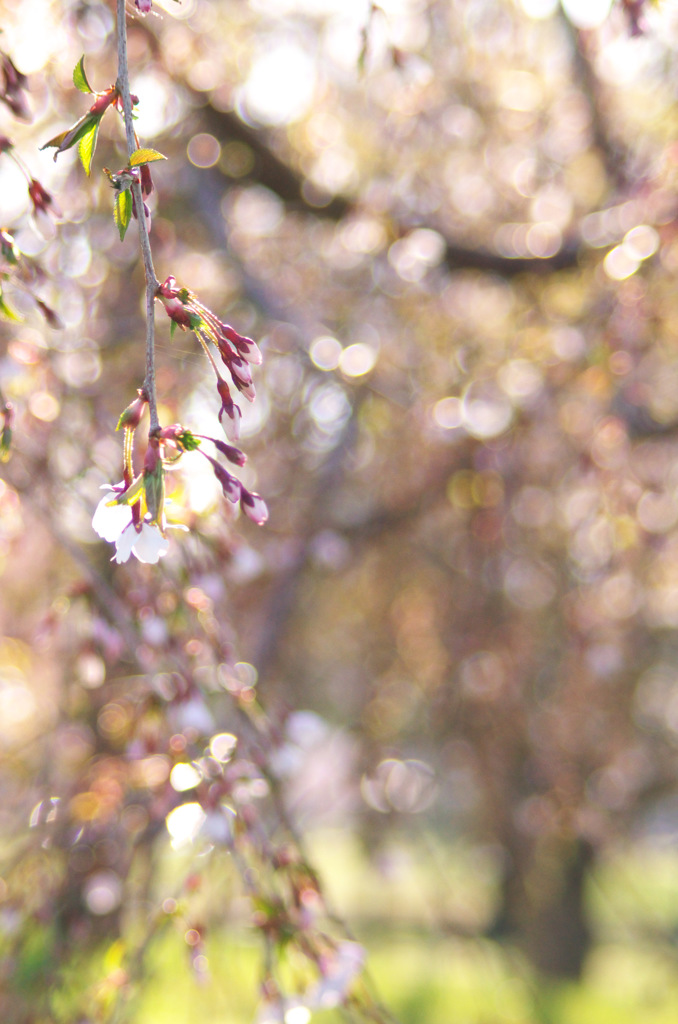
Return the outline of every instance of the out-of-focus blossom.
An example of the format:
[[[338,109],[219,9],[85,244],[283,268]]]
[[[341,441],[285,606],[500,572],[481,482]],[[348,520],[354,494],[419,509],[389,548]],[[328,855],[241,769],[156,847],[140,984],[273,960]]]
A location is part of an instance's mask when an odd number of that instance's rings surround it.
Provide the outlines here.
[[[42,300],[36,298],[35,301],[37,306],[45,319],[46,323],[52,328],[56,330],[60,330],[64,328],[64,323],[55,311]]]
[[[339,942],[335,949],[321,958],[319,965],[322,976],[320,981],[310,987],[304,994],[283,995],[273,995],[261,1002],[255,1024],[279,1024],[284,1021],[310,1019],[310,1011],[320,1011],[334,1008],[344,1003],[348,996],[353,982],[362,970],[366,955],[364,948],[358,943],[349,941]],[[301,1010],[297,1018],[295,1010]],[[305,1009],[307,1016],[301,1016]]]
[[[19,72],[8,55],[0,52],[0,100],[5,103],[16,117],[25,121],[31,121],[31,115],[26,96],[28,79],[23,73]]]
[[[364,949],[359,943],[348,941],[339,943],[333,952],[322,958],[319,966],[323,975],[320,981],[311,987],[306,994],[306,1004],[309,1008],[318,1010],[336,1007],[346,999],[353,981],[360,973],[364,965],[366,954]]]
[[[62,214],[52,195],[36,179],[32,179],[29,185],[28,190],[32,205],[36,225],[40,233],[48,237],[53,230],[53,223],[61,218]]]

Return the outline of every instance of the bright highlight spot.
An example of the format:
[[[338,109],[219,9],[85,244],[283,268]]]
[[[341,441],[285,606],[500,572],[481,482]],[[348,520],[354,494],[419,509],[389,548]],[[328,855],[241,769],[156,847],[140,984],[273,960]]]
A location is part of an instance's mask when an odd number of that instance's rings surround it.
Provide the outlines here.
[[[255,61],[242,91],[242,99],[247,112],[259,123],[273,125],[281,125],[295,121],[302,117],[311,106],[315,89],[315,66],[311,58],[297,44],[285,43],[264,54]]]
[[[506,394],[492,382],[478,382],[470,385],[465,394],[462,403],[463,425],[472,436],[481,439],[485,439],[498,436],[510,425],[513,414],[513,406]]]
[[[284,1018],[285,1024],[307,1024],[311,1019],[311,1011],[306,1007],[300,1005],[298,1006],[292,1007],[286,1011]]]
[[[377,357],[377,353],[374,348],[364,343],[356,343],[343,350],[339,359],[339,366],[341,370],[346,376],[353,377],[363,376],[371,371],[376,363]]]
[[[122,898],[122,883],[118,875],[111,871],[101,871],[90,876],[85,883],[83,893],[86,904],[91,913],[102,916],[110,913],[119,906]]]
[[[462,416],[461,403],[460,399],[449,396],[438,401],[433,408],[432,412],[432,416],[436,424],[440,427],[447,430],[458,428],[462,423]]]
[[[219,161],[221,154],[221,145],[215,137],[207,133],[201,133],[192,137],[187,148],[187,154],[190,161],[193,165],[199,168],[208,168],[213,166]]]
[[[338,340],[330,336],[322,336],[315,339],[312,343],[310,349],[310,357],[315,366],[322,370],[328,371],[336,369],[338,367],[342,351],[342,345]]]
[[[644,260],[655,254],[659,246],[659,236],[656,230],[652,227],[648,225],[638,225],[627,232],[622,242],[623,247],[630,256],[639,260]]]
[[[603,267],[607,276],[613,280],[623,280],[633,275],[638,269],[640,264],[640,260],[631,255],[623,244],[614,248],[608,252],[603,262]]]
[[[55,420],[59,414],[60,408],[59,402],[50,392],[40,391],[34,393],[29,400],[29,409],[33,416],[45,422],[51,422]]]
[[[200,773],[192,764],[186,763],[178,763],[172,769],[170,776],[170,782],[175,791],[182,792],[195,788],[201,782],[202,778]]]
[[[558,0],[522,0],[522,5],[523,9],[528,16],[536,20],[545,19],[553,15],[558,7]]]
[[[612,0],[562,0],[562,6],[568,18],[579,29],[591,29],[599,27],[607,18],[611,7]]]
[[[172,840],[171,846],[176,850],[188,845],[196,838],[206,819],[206,816],[198,802],[192,802],[183,804],[171,811],[166,818],[166,825]]]
[[[237,737],[230,733],[221,733],[212,737],[210,744],[210,753],[214,759],[224,763],[231,759],[237,744]]]

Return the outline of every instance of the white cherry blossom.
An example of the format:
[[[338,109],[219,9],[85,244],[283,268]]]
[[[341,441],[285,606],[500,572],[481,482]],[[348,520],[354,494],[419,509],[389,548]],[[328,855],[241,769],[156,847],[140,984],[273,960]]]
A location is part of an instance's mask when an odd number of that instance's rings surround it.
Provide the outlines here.
[[[104,540],[115,543],[116,549],[114,558],[117,563],[127,562],[132,554],[141,562],[155,564],[166,554],[169,548],[169,542],[163,531],[166,525],[163,521],[163,529],[146,519],[136,526],[133,522],[131,507],[126,505],[110,505],[111,494],[121,493],[124,489],[124,485],[120,484],[113,487],[106,484],[105,488],[108,492],[99,503],[92,519],[92,528]],[[186,529],[179,526],[174,528]]]

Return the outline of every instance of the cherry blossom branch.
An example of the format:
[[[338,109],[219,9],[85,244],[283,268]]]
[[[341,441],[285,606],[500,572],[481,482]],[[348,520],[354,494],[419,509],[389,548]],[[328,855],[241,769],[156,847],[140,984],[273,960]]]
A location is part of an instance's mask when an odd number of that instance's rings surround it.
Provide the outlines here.
[[[150,417],[149,435],[155,435],[160,429],[157,410],[155,371],[155,299],[160,284],[154,270],[147,223],[144,214],[144,203],[140,182],[134,181],[131,186],[135,201],[135,207],[138,212],[139,237],[145,272],[146,288],[146,370],[143,388],[144,394],[148,401]],[[138,147],[133,126],[133,118],[128,69],[125,0],[117,0],[118,77],[116,85],[122,99],[126,137],[128,161]]]

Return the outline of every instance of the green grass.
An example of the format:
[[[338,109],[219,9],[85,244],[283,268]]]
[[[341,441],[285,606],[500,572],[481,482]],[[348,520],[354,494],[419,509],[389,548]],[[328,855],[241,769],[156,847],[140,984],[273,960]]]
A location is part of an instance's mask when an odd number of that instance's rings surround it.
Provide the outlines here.
[[[488,918],[496,888],[490,851],[475,853],[470,846],[401,837],[370,862],[350,833],[331,833],[312,837],[313,857],[322,867],[333,904],[350,921],[369,953],[368,967],[379,997],[403,1024],[676,1024],[678,1017],[678,961],[669,938],[678,920],[678,856],[641,848],[621,852],[600,865],[590,885],[590,904],[598,939],[580,983],[539,983],[521,954],[493,941],[453,936],[444,923],[458,919],[465,927],[482,926]],[[212,920],[204,952],[209,962],[209,981],[197,981],[181,928],[171,927],[153,940],[148,953],[148,971],[129,1020],[132,1024],[252,1024],[256,1017],[262,950],[256,933],[239,923],[226,926]],[[314,1024],[337,1024],[348,1019],[338,1011],[313,1015]]]

